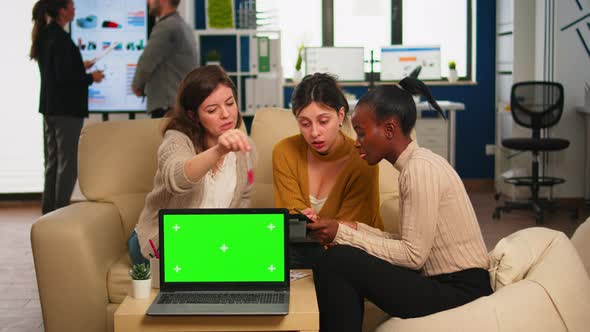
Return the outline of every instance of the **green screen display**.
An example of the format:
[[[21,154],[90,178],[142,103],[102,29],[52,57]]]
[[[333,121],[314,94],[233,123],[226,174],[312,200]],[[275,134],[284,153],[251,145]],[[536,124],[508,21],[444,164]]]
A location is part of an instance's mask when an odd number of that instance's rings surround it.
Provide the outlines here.
[[[285,234],[283,214],[193,214],[189,215],[172,214],[163,216],[164,256],[164,282],[285,282],[284,240]]]

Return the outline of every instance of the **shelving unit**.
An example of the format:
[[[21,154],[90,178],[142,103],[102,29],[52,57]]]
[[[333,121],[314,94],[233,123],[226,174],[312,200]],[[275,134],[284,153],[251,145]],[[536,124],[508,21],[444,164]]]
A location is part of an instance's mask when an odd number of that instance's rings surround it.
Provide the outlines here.
[[[246,79],[272,75],[279,75],[278,84],[282,81],[280,63],[280,54],[275,55],[279,62],[275,62],[274,69],[271,65],[271,73],[260,73],[258,70],[258,64],[257,59],[252,59],[258,53],[252,51],[253,39],[263,36],[272,39],[276,39],[280,41],[280,31],[270,31],[250,29],[196,29],[194,33],[200,49],[200,64],[203,65],[206,63],[207,52],[214,49],[221,53],[221,65],[235,82],[239,97],[238,104],[243,117],[251,117],[255,114],[252,111],[246,112]],[[280,93],[277,99],[282,102],[283,98],[282,87]]]

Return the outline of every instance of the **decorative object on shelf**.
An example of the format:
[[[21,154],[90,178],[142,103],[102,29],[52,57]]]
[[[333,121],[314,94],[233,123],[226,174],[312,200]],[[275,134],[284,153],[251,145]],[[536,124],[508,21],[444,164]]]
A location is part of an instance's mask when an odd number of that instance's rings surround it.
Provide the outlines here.
[[[449,64],[449,68],[448,81],[452,83],[457,82],[458,80],[458,75],[456,69],[456,65],[455,61],[450,61]]]
[[[206,59],[206,65],[216,65],[221,66],[221,56],[217,50],[213,49],[209,51],[208,51]]]
[[[137,299],[144,299],[148,297],[150,293],[152,285],[151,284],[151,272],[150,263],[134,264],[129,272],[129,274],[132,279],[133,297]]]
[[[297,84],[302,80],[302,70],[303,56],[304,46],[302,43],[298,48],[297,52],[298,52],[295,66],[293,76],[293,82]]]
[[[238,20],[237,25],[238,29],[257,29],[257,21],[256,0],[240,0],[237,11],[237,16]]]
[[[231,29],[235,28],[234,15],[234,0],[206,0],[207,22],[207,29]]]

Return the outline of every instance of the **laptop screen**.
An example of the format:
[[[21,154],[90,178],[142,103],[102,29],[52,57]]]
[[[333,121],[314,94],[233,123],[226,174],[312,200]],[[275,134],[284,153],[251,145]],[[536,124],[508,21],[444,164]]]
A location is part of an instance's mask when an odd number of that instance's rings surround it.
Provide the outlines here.
[[[284,282],[286,277],[285,246],[285,214],[280,210],[271,210],[264,212],[249,212],[238,210],[227,214],[227,208],[219,211],[209,209],[183,212],[161,212],[161,229],[163,269],[161,274],[165,283],[228,283],[251,282]]]

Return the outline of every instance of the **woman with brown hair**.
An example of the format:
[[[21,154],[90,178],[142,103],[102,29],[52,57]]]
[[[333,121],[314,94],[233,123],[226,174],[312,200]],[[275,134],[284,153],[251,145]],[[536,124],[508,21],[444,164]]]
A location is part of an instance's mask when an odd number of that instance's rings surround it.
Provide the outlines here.
[[[77,176],[77,156],[78,142],[84,118],[88,116],[88,86],[95,82],[100,83],[104,77],[102,71],[86,72],[94,63],[83,61],[80,52],[64,28],[68,24],[75,18],[75,8],[72,0],[38,0],[34,6],[32,16],[34,24],[32,32],[32,42],[29,56],[38,63],[41,81],[39,105],[39,112],[43,114],[44,128],[45,179],[42,200],[42,212],[45,214],[69,204]]]
[[[175,108],[169,121],[164,128],[164,138],[158,150],[158,167],[154,180],[154,188],[146,197],[144,209],[140,215],[138,223],[128,242],[131,259],[134,264],[145,262],[151,252],[150,239],[158,246],[158,213],[159,209],[190,208],[239,208],[248,206],[252,187],[252,168],[255,156],[254,146],[245,133],[240,130],[242,119],[237,106],[235,85],[220,66],[205,66],[191,71],[180,83],[177,94]]]
[[[379,197],[378,166],[368,166],[358,155],[354,146],[354,140],[343,133],[341,129],[347,120],[346,115],[349,109],[348,103],[334,77],[324,73],[316,73],[305,77],[295,89],[292,98],[292,111],[296,119],[300,132],[277,143],[273,151],[273,174],[275,206],[298,210],[313,220],[320,218],[333,218],[345,220],[361,220],[371,226],[382,229],[382,221],[379,210],[380,202]],[[324,250],[318,243],[293,243],[290,249],[291,257],[291,268],[311,268]]]

